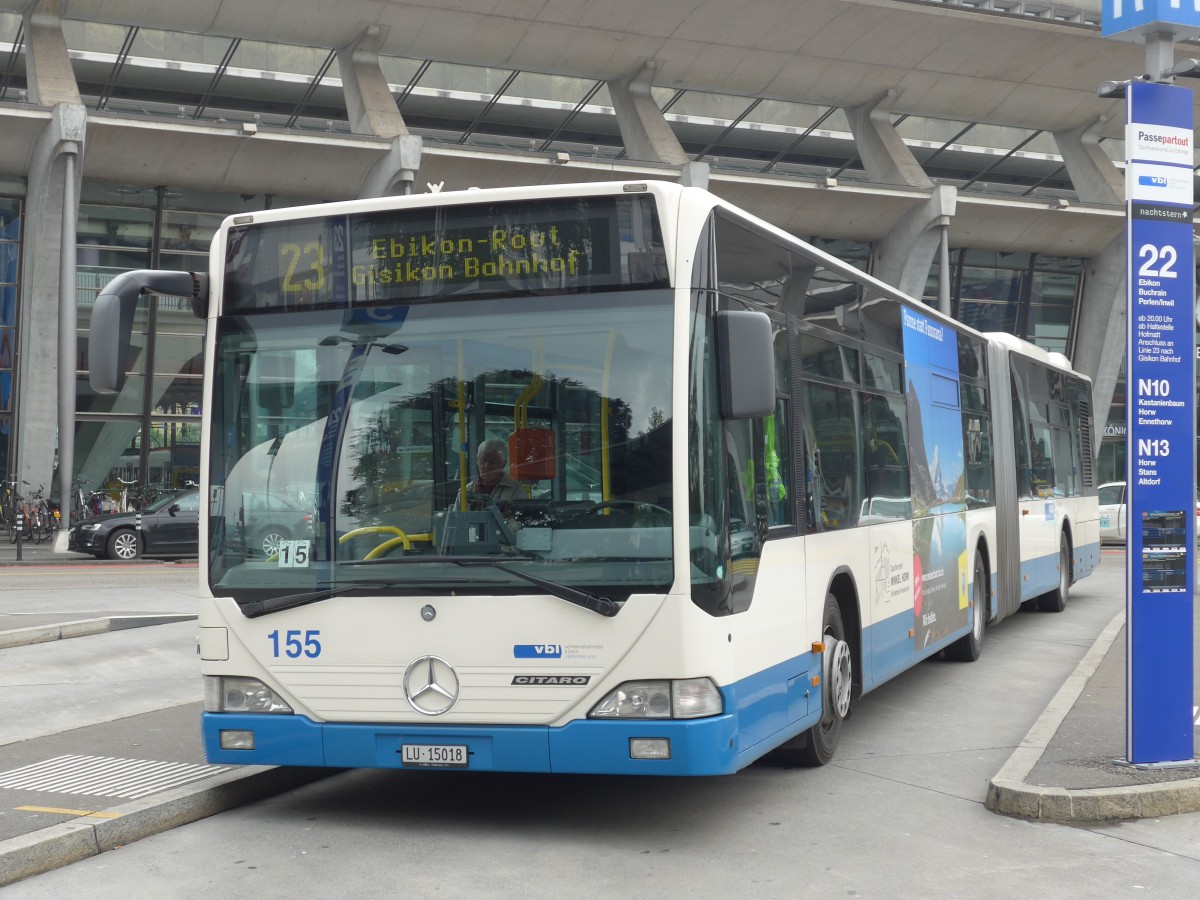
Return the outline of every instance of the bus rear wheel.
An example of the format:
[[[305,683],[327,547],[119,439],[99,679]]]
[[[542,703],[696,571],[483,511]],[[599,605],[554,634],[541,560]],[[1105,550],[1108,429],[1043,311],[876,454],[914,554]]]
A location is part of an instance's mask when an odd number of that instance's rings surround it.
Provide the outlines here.
[[[1040,610],[1046,612],[1062,612],[1066,607],[1071,579],[1071,557],[1070,546],[1065,531],[1060,537],[1060,546],[1058,564],[1058,583],[1055,589],[1048,593],[1037,598],[1037,605]]]
[[[986,571],[981,556],[977,552],[975,562],[972,584],[973,602],[973,618],[971,632],[945,648],[946,659],[959,662],[971,662],[977,660],[982,651],[988,611],[987,595],[988,596]]]

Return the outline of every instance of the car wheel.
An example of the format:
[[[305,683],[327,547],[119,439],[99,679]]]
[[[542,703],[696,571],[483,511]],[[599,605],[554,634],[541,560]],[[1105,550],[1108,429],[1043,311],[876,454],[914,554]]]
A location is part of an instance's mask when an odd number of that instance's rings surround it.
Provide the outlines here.
[[[265,558],[269,558],[277,553],[281,542],[289,539],[289,534],[285,529],[274,527],[269,527],[261,533],[256,543],[256,549],[261,550]]]
[[[141,547],[139,537],[133,529],[119,529],[109,536],[106,546],[106,554],[109,559],[130,560],[137,559],[141,554]]]

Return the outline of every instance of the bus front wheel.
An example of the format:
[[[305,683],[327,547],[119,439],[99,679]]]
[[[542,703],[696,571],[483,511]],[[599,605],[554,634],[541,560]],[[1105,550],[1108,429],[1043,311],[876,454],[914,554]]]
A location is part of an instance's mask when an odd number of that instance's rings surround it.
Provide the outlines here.
[[[832,759],[836,750],[844,720],[849,714],[853,683],[852,654],[839,604],[833,594],[827,594],[824,605],[822,634],[824,646],[822,673],[822,720],[800,736],[797,742],[803,741],[803,745],[794,747],[788,755],[801,765],[810,766],[824,765]]]

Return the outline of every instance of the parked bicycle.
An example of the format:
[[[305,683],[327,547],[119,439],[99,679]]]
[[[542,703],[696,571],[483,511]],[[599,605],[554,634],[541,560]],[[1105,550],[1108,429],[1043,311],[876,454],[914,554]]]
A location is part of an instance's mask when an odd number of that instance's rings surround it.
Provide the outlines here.
[[[25,536],[34,542],[39,544],[50,538],[56,529],[55,520],[47,500],[44,495],[45,487],[40,484],[37,489],[33,490],[22,506],[24,512]],[[28,486],[28,482],[22,482]]]
[[[72,484],[73,500],[71,514],[71,525],[103,513],[103,502],[106,495],[104,491],[100,490],[86,491],[87,483],[76,480]]]
[[[44,495],[44,487],[40,486],[27,497],[23,497],[17,490],[15,480],[5,484],[5,529],[10,543],[17,543],[18,534],[22,540],[37,543],[45,541],[53,532],[55,527],[53,517]],[[19,482],[28,486],[28,482]]]
[[[129,497],[130,508],[134,511],[143,509],[165,496],[173,492],[167,483],[156,483],[154,484],[140,484],[135,486],[130,490]]]

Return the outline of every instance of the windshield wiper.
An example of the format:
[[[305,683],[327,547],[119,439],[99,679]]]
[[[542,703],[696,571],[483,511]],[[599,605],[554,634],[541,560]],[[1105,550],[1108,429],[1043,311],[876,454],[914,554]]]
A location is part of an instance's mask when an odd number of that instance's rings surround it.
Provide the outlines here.
[[[356,590],[370,588],[379,589],[397,586],[401,582],[380,580],[378,581],[360,581],[334,588],[287,595],[249,603],[241,606],[242,613],[249,619],[314,603]]]
[[[343,563],[344,566],[373,565],[418,564],[435,562],[450,563],[464,567],[488,567],[498,569],[535,585],[552,595],[606,617],[614,617],[620,610],[621,604],[609,598],[587,592],[514,569],[490,556],[438,556],[434,557],[412,557]],[[505,561],[537,561],[535,556],[509,556]]]
[[[416,564],[437,562],[450,563],[464,567],[486,567],[498,569],[535,585],[554,596],[606,617],[614,617],[620,610],[621,604],[614,600],[516,570],[490,557],[437,557],[386,560],[390,564]],[[391,580],[364,580],[326,589],[287,595],[249,603],[242,606],[240,611],[249,619],[310,604],[361,589],[380,589],[406,585],[408,583]],[[535,557],[514,557],[515,560],[531,560]],[[371,565],[361,562],[342,565]]]
[[[607,617],[613,617],[619,612],[621,605],[615,601],[605,597],[576,589],[560,583],[548,580],[519,571],[488,557],[479,557],[463,558],[447,557],[443,560],[462,566],[483,566],[498,569],[537,586],[554,596]]]

